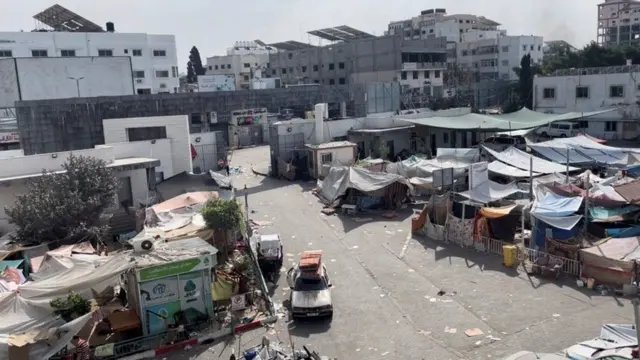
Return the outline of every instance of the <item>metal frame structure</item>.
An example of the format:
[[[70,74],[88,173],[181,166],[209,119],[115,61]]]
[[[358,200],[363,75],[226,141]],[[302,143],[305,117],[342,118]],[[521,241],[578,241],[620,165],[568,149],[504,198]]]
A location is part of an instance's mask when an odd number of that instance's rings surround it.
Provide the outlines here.
[[[291,40],[290,41],[280,42],[266,45],[280,50],[290,51],[301,50],[301,49],[314,48],[315,46],[297,41]]]
[[[348,26],[346,25],[343,25],[335,27],[321,29],[317,30],[309,31],[308,34],[313,35],[326,40],[333,41],[345,41],[371,38],[375,38],[375,36]]]
[[[56,4],[33,16],[34,19],[47,26],[51,27],[54,31],[69,32],[104,32],[103,28],[87,19],[57,4]]]

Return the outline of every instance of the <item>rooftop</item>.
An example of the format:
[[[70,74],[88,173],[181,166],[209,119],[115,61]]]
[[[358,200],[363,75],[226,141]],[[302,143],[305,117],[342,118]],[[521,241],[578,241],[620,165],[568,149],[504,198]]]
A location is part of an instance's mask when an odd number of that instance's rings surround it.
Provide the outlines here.
[[[306,147],[313,149],[319,150],[320,149],[329,149],[347,147],[354,147],[358,146],[354,143],[347,141],[338,141],[334,142],[330,142],[317,145],[307,144]]]

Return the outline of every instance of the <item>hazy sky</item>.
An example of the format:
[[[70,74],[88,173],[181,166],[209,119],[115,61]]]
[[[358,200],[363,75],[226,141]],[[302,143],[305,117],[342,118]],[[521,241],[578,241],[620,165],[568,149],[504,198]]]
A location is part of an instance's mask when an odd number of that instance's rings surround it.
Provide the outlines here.
[[[111,0],[107,1],[67,0],[58,0],[59,4],[104,27],[104,22],[113,21],[118,32],[144,32],[154,34],[175,34],[177,43],[179,64],[181,72],[185,71],[189,50],[194,44],[198,47],[203,58],[214,55],[222,55],[235,41],[260,39],[268,43],[289,40],[308,42],[318,40],[308,37],[306,31],[345,24],[376,35],[381,35],[386,28],[389,21],[406,19],[419,14],[421,10],[439,7],[446,8],[449,14],[462,13],[482,15],[498,22],[512,35],[541,35],[546,40],[563,39],[577,46],[581,46],[595,39],[597,6],[602,0],[539,0],[535,1],[515,0],[446,0],[430,1],[400,0],[325,0],[321,1],[301,0],[208,0]],[[31,31],[35,23],[32,16],[55,3],[55,1],[35,0],[0,0],[0,31]]]

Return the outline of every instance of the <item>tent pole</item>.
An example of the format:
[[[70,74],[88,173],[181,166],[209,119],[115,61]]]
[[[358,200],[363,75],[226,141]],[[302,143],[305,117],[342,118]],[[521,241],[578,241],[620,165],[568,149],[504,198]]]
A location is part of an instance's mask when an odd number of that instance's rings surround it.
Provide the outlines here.
[[[585,184],[586,192],[585,190],[584,207],[584,227],[583,229],[585,233],[587,232],[588,220],[589,212],[588,214],[589,203],[590,183],[590,173],[587,173],[587,175]]]
[[[533,156],[530,156],[529,183],[530,181],[529,189],[530,191],[529,198],[531,202],[533,199]]]
[[[567,145],[566,158],[566,172],[565,183],[568,184],[569,182],[569,168],[570,150],[568,146]]]

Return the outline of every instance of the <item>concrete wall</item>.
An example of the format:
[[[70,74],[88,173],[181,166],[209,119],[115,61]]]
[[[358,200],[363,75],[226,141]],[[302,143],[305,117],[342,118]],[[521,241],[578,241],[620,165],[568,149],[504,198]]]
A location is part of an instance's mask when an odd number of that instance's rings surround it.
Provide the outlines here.
[[[163,171],[166,170],[169,172],[163,174],[165,178],[187,171],[191,172],[193,168],[191,157],[191,147],[188,124],[188,117],[184,115],[176,116],[162,116],[142,118],[133,118],[109,119],[103,120],[104,133],[104,137],[107,144],[114,143],[128,142],[127,129],[131,128],[154,127],[165,127],[167,138],[171,141],[170,152],[171,156],[172,170],[163,167]],[[158,157],[150,153],[143,155],[147,157],[159,158],[169,156],[165,153],[168,149],[159,147],[158,151],[166,151]]]
[[[226,159],[226,149],[223,132],[217,131],[219,132],[211,132],[191,134],[190,136],[190,140],[196,151],[196,155],[193,161],[193,171],[198,173],[207,171],[213,169],[217,169],[217,163],[219,159]]]
[[[112,143],[105,145],[97,145],[96,148],[101,148],[110,147],[116,159],[135,157],[151,158],[160,160],[160,166],[155,169],[156,173],[162,172],[165,179],[178,173],[174,168],[173,157],[173,139],[158,139],[153,142],[149,141],[122,142]],[[178,169],[184,168],[178,164]]]
[[[2,170],[1,177],[4,178],[36,174],[42,173],[43,169],[50,171],[58,171],[62,170],[62,165],[67,161],[70,154],[77,156],[88,156],[104,160],[108,163],[113,162],[115,158],[113,148],[107,147],[100,149],[88,149],[70,152],[52,153],[19,157],[11,157],[0,160]]]
[[[0,39],[5,40],[0,45],[0,52],[10,52],[14,58],[31,58],[33,50],[46,51],[47,57],[61,57],[63,50],[67,55],[70,50],[77,57],[92,57],[99,56],[101,51],[110,50],[113,56],[126,56],[131,58],[133,70],[144,72],[144,77],[135,79],[135,88],[149,90],[153,93],[164,92],[177,92],[179,85],[177,56],[175,36],[171,35],[150,35],[142,33],[96,32],[0,32]],[[162,78],[156,76],[156,71],[167,71],[170,77]]]
[[[136,208],[141,204],[147,204],[148,194],[149,194],[148,187],[146,169],[139,169],[135,170],[123,171],[117,173],[118,180],[129,177],[131,182],[131,192],[133,199],[133,204]],[[117,199],[116,205],[120,203],[121,199]]]
[[[9,219],[6,214],[5,207],[12,205],[15,203],[17,195],[23,194],[27,192],[26,184],[26,180],[16,180],[0,184],[0,234],[5,234],[9,232],[15,228],[13,224],[9,224]]]
[[[364,116],[366,112],[365,90],[363,86],[319,86],[282,89],[272,89],[249,91],[167,94],[114,97],[84,98],[59,100],[26,101],[16,103],[16,113],[19,131],[21,135],[21,144],[26,154],[50,152],[88,148],[105,143],[102,125],[103,119],[164,116],[214,112],[218,114],[218,126],[225,131],[233,110],[245,108],[266,108],[271,112],[277,112],[279,108],[298,108],[311,109],[316,103],[338,103],[346,101],[348,106],[358,116]]]

